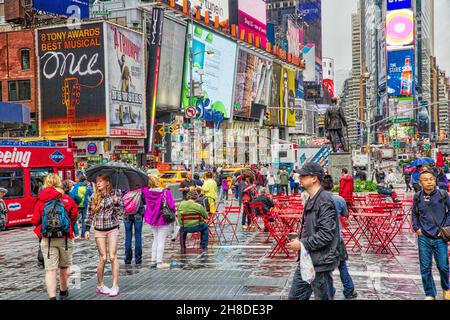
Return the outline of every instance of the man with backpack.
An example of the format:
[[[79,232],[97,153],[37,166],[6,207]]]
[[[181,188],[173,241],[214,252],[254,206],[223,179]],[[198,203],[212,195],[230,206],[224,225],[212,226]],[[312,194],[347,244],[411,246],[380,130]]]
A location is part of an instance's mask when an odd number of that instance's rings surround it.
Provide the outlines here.
[[[81,222],[81,236],[83,239],[85,234],[86,228],[87,211],[88,207],[89,199],[92,196],[93,192],[91,188],[87,186],[86,182],[87,180],[85,176],[79,171],[76,176],[76,182],[73,188],[72,193],[76,196],[78,196],[81,200],[78,205],[78,209]]]
[[[43,255],[45,268],[45,281],[48,295],[51,300],[56,300],[57,278],[57,271],[60,270],[60,300],[65,300],[68,296],[68,288],[74,241],[74,235],[72,225],[77,220],[78,212],[77,206],[70,196],[66,195],[62,189],[62,184],[61,180],[57,174],[50,174],[45,178],[43,190],[39,194],[33,213],[32,224],[37,227],[34,230],[35,234],[41,239],[40,244]]]
[[[436,179],[433,172],[425,170],[420,173],[419,180],[422,189],[414,195],[412,214],[413,228],[418,236],[418,242],[420,269],[426,300],[435,300],[437,294],[432,272],[432,257],[434,256],[439,271],[444,300],[450,300],[448,245],[450,232],[446,227],[450,226],[449,208],[450,204],[449,196],[447,192],[436,188]]]

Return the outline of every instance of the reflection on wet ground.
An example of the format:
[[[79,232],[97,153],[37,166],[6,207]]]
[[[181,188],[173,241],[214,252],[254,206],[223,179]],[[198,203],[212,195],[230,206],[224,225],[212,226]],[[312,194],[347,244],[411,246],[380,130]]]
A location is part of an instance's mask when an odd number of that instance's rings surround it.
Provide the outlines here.
[[[176,266],[169,270],[155,270],[148,266],[151,256],[152,234],[149,226],[145,225],[143,232],[143,265],[124,265],[124,227],[120,229],[119,249],[121,294],[119,299],[286,299],[297,263],[294,259],[287,259],[281,254],[273,259],[266,258],[273,247],[273,242],[265,243],[268,233],[256,232],[244,232],[238,227],[239,243],[216,243],[205,253],[200,254],[195,248],[184,255],[180,253],[179,242],[167,240],[165,258],[167,262],[175,262]],[[423,293],[419,270],[416,238],[412,233],[402,232],[395,242],[400,251],[400,256],[393,256],[350,251],[348,265],[360,299],[423,299]],[[38,241],[31,227],[12,228],[0,234],[0,299],[45,299],[44,273],[37,264]],[[96,282],[97,252],[94,240],[76,242],[73,259],[74,264],[73,269],[72,286],[77,293],[72,298],[83,299],[109,299],[104,297],[98,297],[93,294]],[[342,286],[338,272],[334,273],[334,283],[337,290],[336,299],[343,299]],[[111,282],[110,265],[106,265],[105,284]],[[225,228],[226,237],[231,239],[231,229]],[[439,288],[439,279],[436,272],[435,281]]]

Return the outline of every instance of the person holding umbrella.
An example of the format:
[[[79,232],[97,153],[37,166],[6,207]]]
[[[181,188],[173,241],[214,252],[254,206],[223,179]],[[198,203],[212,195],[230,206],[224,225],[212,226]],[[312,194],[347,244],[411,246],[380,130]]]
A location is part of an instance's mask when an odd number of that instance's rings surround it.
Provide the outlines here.
[[[118,283],[119,273],[119,263],[117,257],[119,226],[124,214],[124,205],[121,195],[117,194],[117,190],[113,190],[113,186],[111,176],[104,174],[98,174],[96,177],[96,191],[91,199],[89,203],[89,212],[86,224],[85,240],[90,240],[90,228],[94,225],[95,233],[95,238],[99,256],[99,261],[97,269],[97,284],[96,293],[106,295],[113,297],[119,295],[119,287]],[[112,269],[113,281],[113,285],[111,289],[104,285],[103,278],[105,265],[107,261],[107,245],[108,247],[109,257]]]

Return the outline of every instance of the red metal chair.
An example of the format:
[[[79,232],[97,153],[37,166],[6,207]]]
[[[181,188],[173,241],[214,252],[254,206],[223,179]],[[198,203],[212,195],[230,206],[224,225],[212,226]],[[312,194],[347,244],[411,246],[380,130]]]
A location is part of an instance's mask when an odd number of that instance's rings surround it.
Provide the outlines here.
[[[277,214],[272,214],[270,215],[262,215],[262,219],[264,223],[265,227],[268,231],[269,235],[265,242],[267,243],[271,237],[275,240],[275,245],[272,250],[267,257],[272,258],[279,252],[284,252],[287,258],[290,258],[292,254],[287,250],[286,245],[289,240],[287,237],[287,230],[282,223],[278,218]]]
[[[251,222],[251,226],[252,226],[256,227],[259,231],[263,231],[262,230],[258,222],[258,214],[262,215],[262,202],[250,202],[249,201],[248,206],[244,204],[244,210],[245,214],[249,217]]]
[[[182,214],[181,217],[181,227],[184,227],[186,222],[189,221],[195,221],[199,223],[204,223],[204,221],[203,217],[201,213],[191,213],[189,214]],[[187,238],[188,237],[184,238],[184,233],[181,228],[180,231],[180,235],[179,233],[180,239],[181,253],[186,253],[187,251],[186,244]],[[191,239],[195,241],[194,242],[192,248],[195,248],[196,244],[199,244],[199,240],[201,232],[195,232],[190,234],[192,234],[192,235]],[[200,250],[200,247],[197,249]]]
[[[219,219],[218,224],[224,237],[224,241],[228,242],[228,241],[225,237],[225,232],[224,232],[227,225],[230,226],[232,233],[231,241],[229,242],[233,243],[233,240],[236,239],[236,242],[240,243],[239,242],[237,235],[237,227],[239,224],[239,219],[241,212],[241,207],[239,206],[225,206],[222,215]]]

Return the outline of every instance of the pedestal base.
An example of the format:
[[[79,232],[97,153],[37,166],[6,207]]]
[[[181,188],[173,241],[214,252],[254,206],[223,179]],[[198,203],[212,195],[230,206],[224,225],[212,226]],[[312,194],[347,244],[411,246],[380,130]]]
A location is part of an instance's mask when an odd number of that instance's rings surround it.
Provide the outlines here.
[[[329,161],[328,168],[329,174],[332,175],[333,179],[335,183],[338,182],[342,174],[342,169],[345,168],[347,169],[350,175],[352,175],[353,170],[352,165],[352,154],[347,152],[341,152],[337,153],[331,153],[329,157]]]

